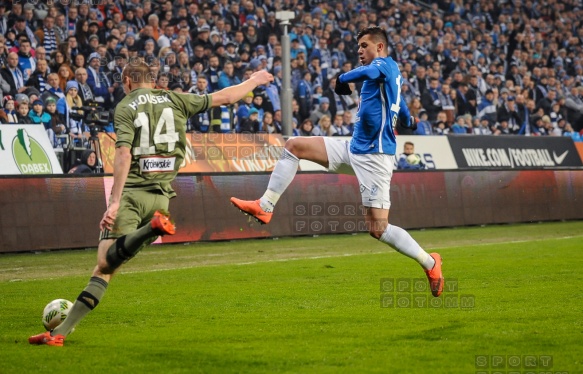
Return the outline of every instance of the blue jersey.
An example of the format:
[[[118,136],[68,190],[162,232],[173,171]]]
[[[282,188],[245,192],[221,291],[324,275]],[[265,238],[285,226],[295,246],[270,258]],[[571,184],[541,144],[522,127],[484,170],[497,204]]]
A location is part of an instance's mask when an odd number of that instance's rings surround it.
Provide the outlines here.
[[[401,87],[402,77],[397,65],[391,57],[375,58],[369,65],[359,67],[347,73],[340,75],[339,80],[343,83],[364,81],[360,94],[360,103],[354,128],[350,149],[353,154],[361,154],[382,153],[394,155],[396,151],[396,141],[393,129],[398,118],[404,126],[409,126],[410,115],[406,103],[401,100]]]

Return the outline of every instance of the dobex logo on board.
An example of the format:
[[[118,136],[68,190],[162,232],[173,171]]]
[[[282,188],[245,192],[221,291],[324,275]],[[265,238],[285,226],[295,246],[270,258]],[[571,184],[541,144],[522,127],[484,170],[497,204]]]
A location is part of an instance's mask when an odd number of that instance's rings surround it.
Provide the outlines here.
[[[22,174],[50,174],[53,172],[51,163],[46,153],[40,144],[33,138],[29,136],[25,129],[18,129],[16,138],[15,136],[12,143],[13,156],[18,168]]]
[[[558,156],[554,151],[552,156],[548,149],[541,149],[489,148],[461,148],[468,166],[477,167],[531,167],[554,166],[560,166],[569,152],[567,151]]]

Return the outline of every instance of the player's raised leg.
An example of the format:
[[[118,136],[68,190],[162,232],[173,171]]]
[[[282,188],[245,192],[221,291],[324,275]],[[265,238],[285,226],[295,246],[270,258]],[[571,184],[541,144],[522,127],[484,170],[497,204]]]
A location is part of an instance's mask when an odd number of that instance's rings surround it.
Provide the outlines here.
[[[271,175],[267,189],[262,197],[257,200],[243,200],[233,197],[231,198],[231,202],[244,213],[251,215],[257,219],[260,223],[265,224],[269,223],[272,217],[275,206],[283,193],[291,183],[297,172],[300,159],[312,161],[328,168],[328,158],[323,137],[312,137],[310,138],[296,138],[290,139],[286,142],[284,150]]]

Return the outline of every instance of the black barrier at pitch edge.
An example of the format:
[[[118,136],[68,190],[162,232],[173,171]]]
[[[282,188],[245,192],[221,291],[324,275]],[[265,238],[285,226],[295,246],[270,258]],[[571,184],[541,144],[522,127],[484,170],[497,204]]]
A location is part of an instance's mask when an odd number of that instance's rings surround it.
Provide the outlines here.
[[[368,231],[364,223],[358,184],[355,177],[328,173],[318,174],[298,174],[278,204],[270,225],[249,224],[246,218],[228,202],[231,196],[254,200],[263,194],[269,179],[269,174],[207,175],[179,175],[173,185],[179,196],[170,202],[170,210],[178,226],[177,235],[164,237],[164,243],[243,239],[250,238],[329,234]],[[395,172],[391,188],[391,223],[406,228],[424,228],[519,222],[583,219],[583,173],[578,170],[557,170],[471,171]],[[0,178],[0,204],[3,214],[0,224],[0,252],[17,252],[59,249],[96,247],[98,240],[98,225],[105,209],[106,183],[111,185],[111,178]]]

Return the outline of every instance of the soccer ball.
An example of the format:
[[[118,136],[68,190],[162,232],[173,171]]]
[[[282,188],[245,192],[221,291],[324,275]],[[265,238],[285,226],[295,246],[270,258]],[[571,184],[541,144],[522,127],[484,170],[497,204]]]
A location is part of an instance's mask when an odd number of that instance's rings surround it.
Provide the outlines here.
[[[421,159],[419,155],[417,154],[411,154],[407,156],[406,160],[408,164],[413,165],[418,165],[421,161]]]
[[[52,301],[44,308],[42,320],[47,332],[55,328],[63,322],[67,316],[69,311],[72,307],[73,303],[65,299],[57,299]]]

